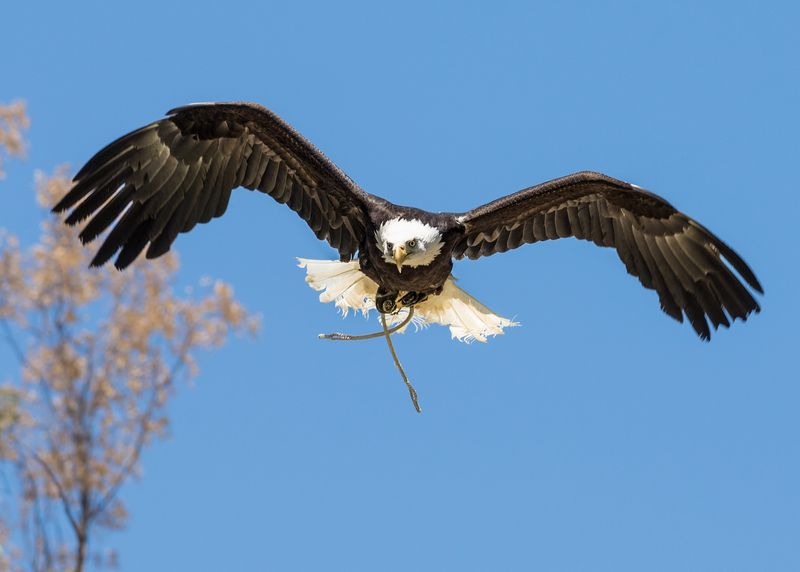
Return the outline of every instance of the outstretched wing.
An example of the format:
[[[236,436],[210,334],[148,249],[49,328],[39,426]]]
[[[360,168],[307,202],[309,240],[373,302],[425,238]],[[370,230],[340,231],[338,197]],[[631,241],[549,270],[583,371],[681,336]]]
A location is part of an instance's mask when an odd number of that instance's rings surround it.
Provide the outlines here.
[[[465,235],[455,247],[454,257],[474,259],[516,248],[524,244],[573,236],[606,247],[614,247],[630,274],[637,276],[643,286],[657,291],[664,312],[682,323],[684,313],[701,339],[710,339],[707,317],[716,328],[730,325],[728,318],[745,320],[750,313],[760,311],[759,305],[748,290],[729,268],[729,263],[753,290],[763,294],[762,288],[751,269],[732,249],[700,224],[677,210],[663,199],[638,187],[597,173],[581,172],[525,189],[477,208],[456,218],[465,228]]]
[[[92,261],[92,265],[102,265],[119,251],[115,264],[120,269],[126,267],[147,247],[147,258],[157,257],[168,251],[179,232],[188,232],[199,222],[204,223],[225,213],[232,190],[239,186],[267,193],[279,202],[286,204],[307,222],[318,238],[326,240],[339,251],[341,259],[349,259],[355,254],[364,236],[367,222],[364,200],[369,196],[310,143],[273,113],[262,106],[246,103],[207,103],[180,107],[169,112],[167,117],[123,136],[97,153],[75,176],[74,186],[52,210],[59,212],[73,208],[66,221],[70,226],[92,216],[80,234],[84,243],[91,241],[117,221]]]

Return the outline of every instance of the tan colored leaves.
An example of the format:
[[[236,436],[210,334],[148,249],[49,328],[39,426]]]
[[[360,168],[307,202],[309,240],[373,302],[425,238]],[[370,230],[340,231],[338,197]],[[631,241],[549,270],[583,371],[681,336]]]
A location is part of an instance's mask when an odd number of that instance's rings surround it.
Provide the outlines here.
[[[22,132],[29,127],[29,120],[26,113],[26,106],[24,102],[19,101],[6,105],[0,105],[0,179],[4,178],[3,165],[3,154],[20,157],[24,156],[25,148],[25,144]]]
[[[97,528],[116,529],[124,527],[127,509],[117,496],[120,486],[137,471],[142,448],[168,431],[167,402],[174,392],[176,379],[197,374],[196,350],[220,346],[232,333],[256,332],[259,322],[235,299],[231,285],[217,281],[200,287],[201,296],[189,297],[176,294],[173,281],[179,265],[173,254],[154,260],[139,260],[122,273],[109,266],[90,270],[91,251],[82,246],[75,230],[49,214],[43,223],[39,243],[23,251],[14,236],[0,234],[0,331],[19,360],[20,382],[0,391],[0,460],[15,461],[20,479],[22,522],[32,537],[28,544],[40,551],[44,569],[79,568],[89,555],[86,550]],[[69,184],[65,169],[51,177],[37,175],[38,203],[47,208],[68,190]],[[48,524],[37,523],[35,517],[45,506],[51,515],[57,508],[74,537],[72,542],[56,541]]]

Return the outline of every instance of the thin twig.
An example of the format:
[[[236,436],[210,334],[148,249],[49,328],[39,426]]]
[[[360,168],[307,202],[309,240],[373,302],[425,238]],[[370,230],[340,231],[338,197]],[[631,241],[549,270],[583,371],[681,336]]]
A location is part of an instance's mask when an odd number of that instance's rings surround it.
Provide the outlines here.
[[[402,322],[388,330],[385,329],[385,322],[383,331],[362,335],[353,335],[341,333],[319,334],[319,338],[323,339],[339,341],[356,341],[372,339],[392,334],[402,329],[412,320],[414,312],[414,307],[410,306],[408,315]],[[382,318],[386,315],[381,314]]]
[[[48,463],[31,448],[27,446],[15,436],[11,434],[11,438],[21,451],[28,454],[43,468],[52,484],[56,487],[58,496],[62,503],[64,511],[68,521],[76,533],[79,531],[79,524],[71,509],[70,500],[60,481]]]
[[[421,413],[421,409],[418,402],[417,394],[413,386],[410,382],[398,358],[391,340],[391,332],[387,327],[385,315],[386,314],[380,313],[383,329],[383,333],[385,337],[395,364],[399,371],[409,391],[409,393],[415,409],[419,413]],[[410,320],[410,316],[413,311],[413,307],[412,305],[407,321]]]
[[[157,405],[157,398],[158,388],[156,387],[151,396],[144,414],[139,423],[139,431],[137,435],[130,455],[115,476],[111,478],[111,482],[102,498],[96,504],[90,516],[94,517],[102,513],[115,498],[123,482],[132,472],[139,459],[148,435],[146,427],[152,417]],[[193,333],[190,329],[183,341],[178,347],[177,356],[167,375],[161,383],[162,387],[171,385],[185,364],[185,358],[189,349]]]

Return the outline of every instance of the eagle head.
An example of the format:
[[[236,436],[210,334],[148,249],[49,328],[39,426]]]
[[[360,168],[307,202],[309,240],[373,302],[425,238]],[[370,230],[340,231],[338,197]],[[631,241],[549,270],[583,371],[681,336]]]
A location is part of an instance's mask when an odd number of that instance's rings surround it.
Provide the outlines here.
[[[403,266],[415,267],[429,265],[441,251],[443,244],[441,232],[437,229],[417,219],[406,219],[398,217],[382,223],[375,233],[378,248],[382,251],[384,260],[389,264],[396,265],[398,272],[402,272]]]

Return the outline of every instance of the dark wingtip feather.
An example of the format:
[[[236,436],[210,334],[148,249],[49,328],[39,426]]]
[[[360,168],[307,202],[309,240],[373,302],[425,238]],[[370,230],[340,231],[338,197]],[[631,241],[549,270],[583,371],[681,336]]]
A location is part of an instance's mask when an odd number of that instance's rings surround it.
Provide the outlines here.
[[[77,211],[73,211],[71,214],[64,219],[64,223],[69,226],[73,226],[80,222],[90,215],[80,216],[77,213],[76,215]]]
[[[683,309],[691,325],[699,337],[704,341],[710,341],[711,333],[704,311],[694,295],[690,292],[684,292],[685,304]]]
[[[753,289],[760,294],[764,295],[764,289],[752,270],[737,253],[722,241],[718,241],[715,245],[720,251],[725,258]]]
[[[715,248],[719,251],[737,272],[749,285],[760,294],[764,295],[764,289],[752,270],[749,266],[733,249],[698,222],[691,219],[689,221],[691,225],[706,235]]]
[[[127,267],[136,259],[147,245],[149,241],[149,233],[154,221],[153,219],[148,219],[137,227],[127,239],[114,264],[117,269],[121,270]]]
[[[88,235],[84,232],[80,232],[78,236],[79,240],[80,240],[82,245],[86,245],[92,242],[96,237],[96,235]]]
[[[91,259],[89,266],[91,268],[98,268],[104,265],[109,259],[113,254],[106,256],[101,256],[101,252],[99,252]]]
[[[122,252],[115,261],[113,265],[119,272],[125,269],[135,260],[138,255],[140,251],[135,254],[132,258],[127,256],[123,260],[122,256]]]
[[[97,170],[120,154],[131,150],[131,145],[138,141],[142,135],[158,127],[159,121],[144,126],[122,136],[113,141],[92,156],[75,175],[72,182],[77,182],[89,173]]]
[[[162,242],[161,243],[151,242],[146,253],[146,259],[154,259],[159,257],[167,253],[171,249],[171,244]]]
[[[84,189],[75,184],[52,208],[51,212],[58,214],[63,212],[75,205],[85,194]]]

